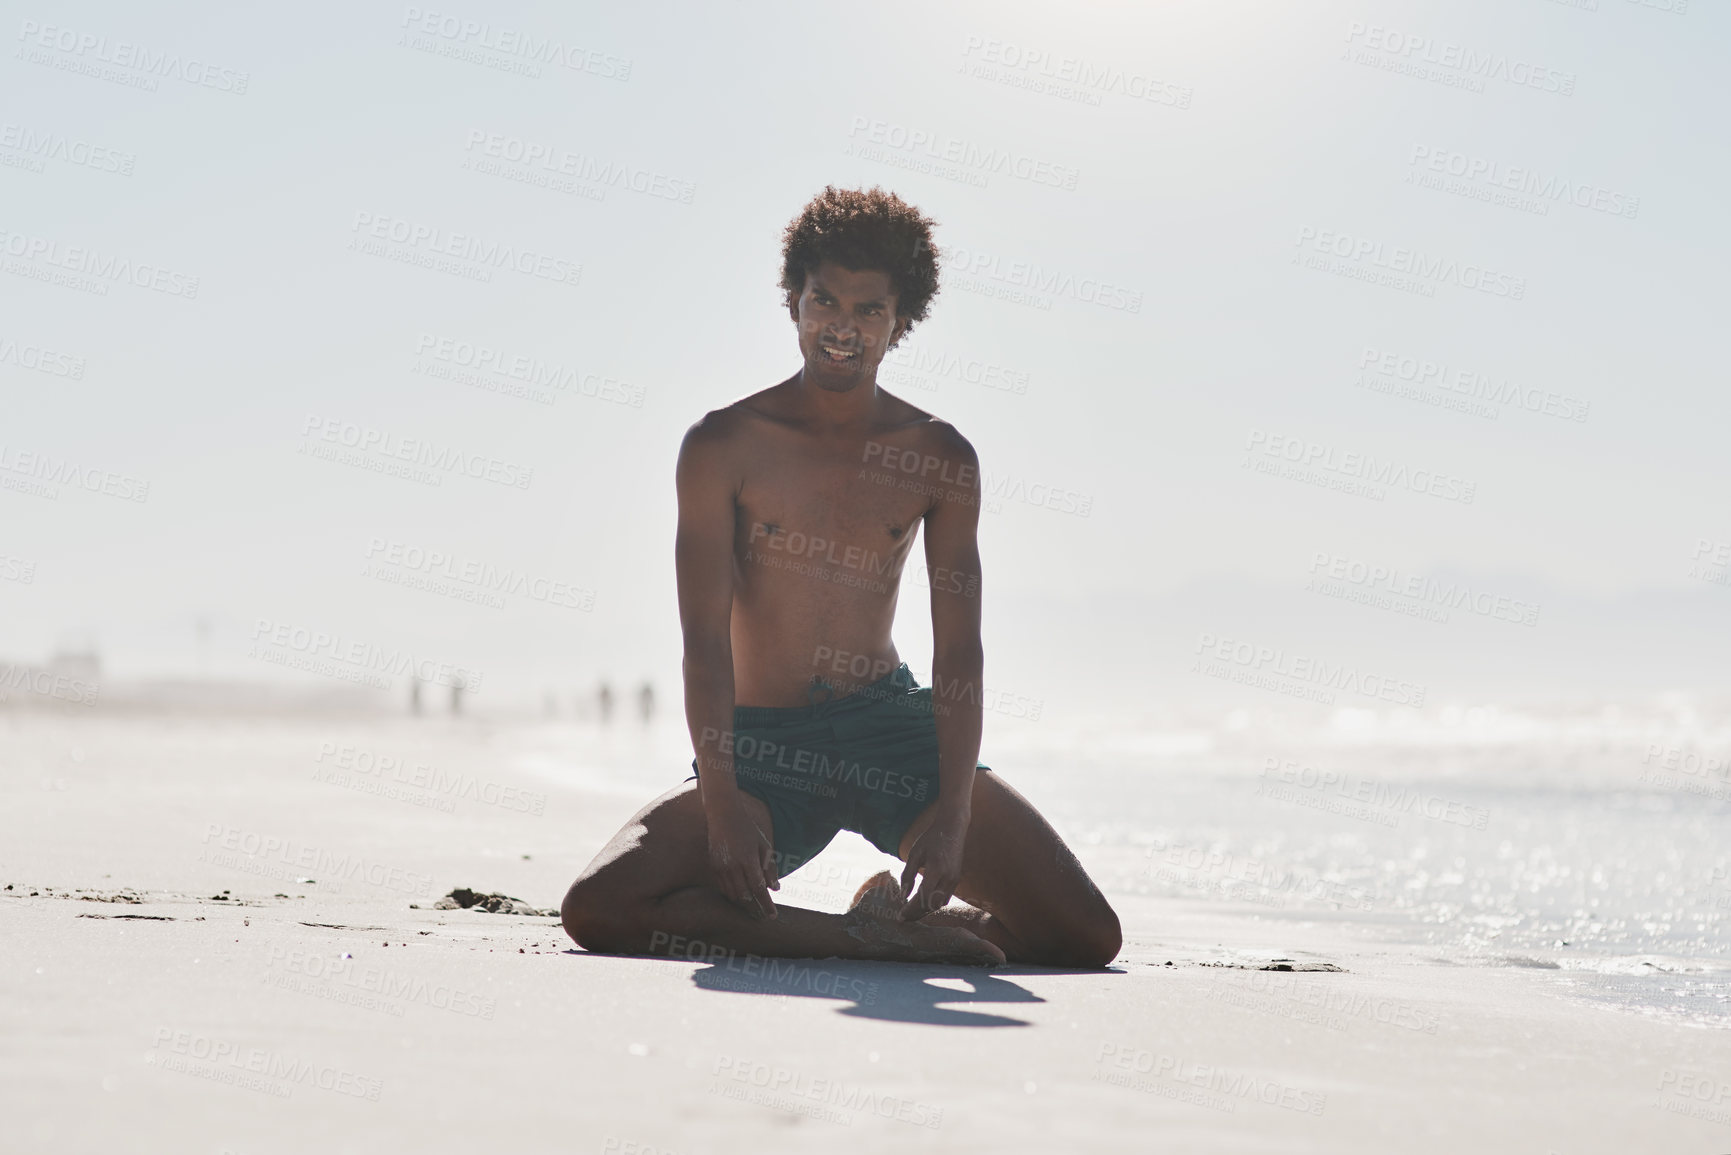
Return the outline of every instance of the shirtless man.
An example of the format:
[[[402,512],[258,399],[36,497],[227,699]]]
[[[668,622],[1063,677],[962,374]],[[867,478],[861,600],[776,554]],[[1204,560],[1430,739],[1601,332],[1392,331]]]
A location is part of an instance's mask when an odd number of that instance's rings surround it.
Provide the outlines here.
[[[675,556],[684,648],[685,703],[697,774],[635,814],[575,881],[562,904],[563,927],[586,950],[631,954],[740,952],[761,955],[1104,967],[1122,945],[1118,917],[1052,828],[1021,795],[976,761],[983,732],[978,460],[957,429],[879,388],[875,377],[884,354],[925,316],[938,283],[930,220],[892,194],[831,188],[818,195],[785,230],[783,282],[804,365],[790,379],[705,415],[684,438],[677,466],[678,523]],[[841,829],[855,830],[906,863],[900,881],[885,871],[863,885],[847,915],[775,905],[779,879],[810,860]],[[923,523],[934,640],[933,689],[917,687],[890,637],[902,568]]]

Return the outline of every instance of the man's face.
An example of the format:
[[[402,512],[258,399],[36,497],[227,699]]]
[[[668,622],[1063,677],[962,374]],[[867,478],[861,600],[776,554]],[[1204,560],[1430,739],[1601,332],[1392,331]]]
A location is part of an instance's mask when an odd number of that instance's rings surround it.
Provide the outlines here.
[[[807,274],[801,294],[789,301],[791,315],[797,324],[806,380],[827,391],[846,392],[863,383],[875,380],[876,371],[889,346],[900,337],[906,323],[896,315],[896,300],[888,273],[881,270],[852,270],[828,261]]]

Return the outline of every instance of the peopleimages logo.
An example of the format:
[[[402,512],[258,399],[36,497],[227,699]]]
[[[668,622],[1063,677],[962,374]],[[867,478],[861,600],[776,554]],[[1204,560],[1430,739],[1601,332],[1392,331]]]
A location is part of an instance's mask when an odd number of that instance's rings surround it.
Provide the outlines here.
[[[935,378],[947,378],[1019,395],[1027,394],[1031,374],[986,361],[904,343],[886,353],[883,364],[903,368],[914,374]]]
[[[964,171],[986,175],[1001,175],[1073,191],[1079,178],[1079,169],[1009,149],[983,146],[971,141],[922,128],[913,128],[894,122],[859,115],[852,118],[849,133],[851,139],[919,155],[926,159],[957,165]]]
[[[1470,80],[1482,86],[1485,80],[1501,81],[1564,96],[1573,95],[1576,83],[1576,74],[1538,65],[1501,53],[1477,50],[1451,41],[1440,41],[1428,36],[1353,20],[1348,26],[1347,43],[1370,51],[1364,59],[1354,59],[1358,63],[1405,66],[1391,69],[1397,71],[1411,71],[1422,78],[1430,78],[1424,69],[1441,69],[1463,80]]]
[[[1636,218],[1640,202],[1638,198],[1587,183],[1574,181],[1525,166],[1512,166],[1494,159],[1468,154],[1438,146],[1417,144],[1412,147],[1408,164],[1434,174],[1444,174],[1465,181],[1538,198],[1543,202],[1566,202],[1578,207],[1630,219]]]
[[[1525,299],[1526,279],[1473,263],[1427,254],[1419,250],[1400,246],[1390,247],[1379,241],[1332,230],[1301,226],[1295,244],[1301,248],[1349,261],[1355,266],[1413,279],[1418,285],[1447,284],[1516,301]]]
[[[155,50],[123,40],[110,41],[109,37],[25,19],[16,38],[28,47],[55,51],[69,55],[78,66],[71,71],[88,71],[91,62],[143,73],[144,85],[134,85],[155,92],[157,78],[171,78],[195,85],[244,96],[251,74],[239,70],[215,65],[167,51]]]
[[[645,387],[597,373],[478,342],[421,332],[415,350],[420,359],[412,371],[552,405],[558,392],[642,409],[646,394]]]
[[[1145,294],[1093,278],[1078,277],[1071,273],[1026,261],[1006,260],[992,253],[960,246],[947,246],[943,251],[944,267],[966,278],[981,278],[988,282],[1045,296],[1066,297],[1081,303],[1132,313],[1140,313]]]
[[[0,580],[20,582],[22,584],[33,584],[36,572],[37,562],[0,553]]]
[[[301,452],[321,457],[319,442],[387,460],[421,466],[522,489],[528,488],[533,478],[533,467],[468,452],[449,446],[442,446],[423,439],[407,438],[338,419],[309,414],[305,420]],[[443,475],[433,473],[436,485]]]
[[[407,674],[423,682],[460,688],[470,693],[479,693],[484,672],[437,659],[421,658],[403,648],[390,648],[292,624],[258,617],[255,624],[249,656],[319,672],[338,670],[371,677],[368,683],[384,689],[389,685],[378,685],[382,675],[398,676]]]
[[[99,688],[97,684],[47,670],[11,663],[0,664],[0,703],[10,701],[11,691],[20,689],[44,697],[62,700],[76,705],[95,706]]]
[[[200,278],[159,265],[144,263],[86,246],[65,245],[53,238],[16,232],[0,228],[0,254],[32,263],[5,270],[41,280],[53,280],[55,276],[33,268],[38,263],[73,274],[96,278],[92,283],[72,286],[107,296],[107,283],[122,283],[187,299],[197,299],[200,285]]]
[[[1143,851],[1150,864],[1140,872],[1141,876],[1194,891],[1214,893],[1229,899],[1273,907],[1286,907],[1288,898],[1325,903],[1336,909],[1372,911],[1375,895],[1360,885],[1330,879],[1306,867],[1281,865],[1232,853],[1215,842],[1208,846],[1157,839]]]
[[[200,861],[287,881],[311,882],[315,880],[295,877],[300,872],[317,873],[316,883],[335,894],[343,883],[362,883],[419,897],[430,897],[431,875],[349,853],[341,853],[285,838],[218,823],[208,823],[202,841],[208,849],[200,853]]]
[[[1332,690],[1343,690],[1374,699],[1416,708],[1424,705],[1427,687],[1339,663],[1290,652],[1281,647],[1262,646],[1202,632],[1194,651],[1199,657],[1192,670],[1249,684],[1271,683],[1264,688],[1279,689],[1273,682],[1282,680],[1295,686],[1320,691],[1330,696],[1316,699],[1332,705]]]
[[[1107,65],[1081,58],[1044,51],[993,38],[969,34],[962,49],[962,73],[1098,107],[1106,93],[1180,109],[1189,108],[1194,92],[1190,87],[1163,80],[1149,73]]]
[[[429,792],[443,802],[460,799],[539,816],[545,812],[546,795],[457,771],[449,771],[415,759],[345,743],[321,742],[314,760],[319,766],[312,777],[372,793],[390,793],[400,786],[409,790]]]
[[[1505,377],[1500,380],[1490,374],[1468,367],[1452,368],[1443,361],[1365,346],[1361,352],[1359,367],[1378,376],[1459,395],[1465,399],[1516,406],[1529,412],[1580,422],[1587,419],[1591,402],[1565,394],[1519,385]]]
[[[1331,487],[1355,491],[1361,489],[1378,501],[1382,498],[1377,486],[1400,488],[1465,504],[1473,503],[1476,493],[1476,482],[1426,469],[1418,469],[1358,452],[1341,451],[1330,445],[1252,428],[1247,437],[1245,466],[1280,466],[1284,462],[1296,471],[1295,479],[1308,480],[1308,474],[1332,483]],[[1274,468],[1258,468],[1263,472],[1274,472]]]
[[[1481,617],[1535,627],[1541,609],[1538,604],[1472,587],[1463,581],[1449,581],[1403,572],[1399,567],[1336,555],[1320,550],[1314,552],[1309,572],[1314,576],[1307,588],[1324,594],[1427,617],[1418,607],[1433,607],[1439,611],[1463,609]],[[1410,606],[1398,607],[1390,598],[1409,599]],[[1356,587],[1364,596],[1357,596],[1342,586]],[[1448,621],[1447,612],[1432,620]]]
[[[1717,776],[1731,781],[1731,755],[1704,754],[1696,749],[1650,742],[1642,760],[1643,764],[1691,776]]]
[[[899,771],[839,758],[832,763],[827,752],[793,747],[747,734],[741,735],[704,726],[698,744],[704,750],[713,747],[734,758],[735,774],[747,778],[768,778],[811,792],[813,787],[827,787],[824,796],[835,797],[837,785],[851,784],[866,790],[924,801],[928,788],[927,781]]]
[[[49,375],[81,380],[85,372],[86,362],[84,357],[57,351],[35,344],[20,344],[17,340],[0,336],[0,364],[9,364]]]
[[[943,1107],[875,1091],[827,1078],[815,1078],[804,1072],[782,1068],[736,1056],[720,1056],[714,1061],[712,1093],[754,1101],[799,1115],[847,1124],[854,1112],[936,1130],[942,1126]]]
[[[1359,991],[1341,990],[1332,982],[1301,978],[1296,974],[1251,971],[1240,984],[1215,986],[1206,997],[1228,1004],[1338,1031],[1345,1030],[1352,1019],[1434,1035],[1441,1023],[1434,1013],[1422,1008]]]
[[[595,595],[594,589],[473,558],[466,559],[438,549],[431,549],[379,536],[370,537],[362,575],[453,596],[472,594],[462,600],[475,600],[503,609],[502,595],[522,597],[548,605],[584,611],[593,610]]]
[[[428,258],[450,258],[485,267],[473,270],[490,280],[487,269],[507,268],[521,274],[556,283],[576,286],[583,271],[580,263],[521,247],[403,219],[359,210],[355,214],[350,231],[359,235],[349,246],[373,255],[386,255],[388,250],[373,252],[365,246],[369,242],[388,242]]]
[[[40,131],[12,122],[0,123],[0,149],[11,150],[31,160],[33,171],[43,172],[46,160],[54,160],[80,167],[127,176],[133,175],[137,156],[82,139],[48,131]]]
[[[246,1048],[194,1032],[163,1027],[156,1030],[153,1051],[145,1055],[147,1065],[289,1097],[296,1084],[376,1102],[382,1091],[382,1081],[337,1067],[255,1047]],[[187,1059],[210,1066],[188,1068]]]
[[[1340,799],[1389,812],[1394,816],[1415,813],[1424,818],[1480,830],[1486,829],[1490,812],[1485,808],[1442,797],[1413,786],[1363,778],[1348,772],[1314,766],[1268,756],[1263,767],[1257,795],[1272,795],[1271,787],[1285,787],[1334,795]]]
[[[1321,1116],[1326,1108],[1326,1094],[1257,1077],[1214,1064],[1206,1064],[1129,1045],[1108,1042],[1100,1045],[1096,1061],[1098,1068],[1093,1079],[1107,1081],[1104,1076],[1108,1068],[1186,1084],[1223,1096],[1228,1104],[1235,1106],[1235,1101],[1253,1101],[1263,1105]]]
[[[426,1007],[491,1021],[496,1011],[496,998],[390,969],[382,964],[360,964],[347,952],[328,954],[271,944],[266,947],[266,968],[279,972],[273,981],[267,974],[267,982],[278,987],[401,1016],[403,1003],[417,1003]],[[397,1003],[380,1003],[387,998]]]
[[[1691,558],[1692,562],[1687,576],[1731,587],[1731,541],[1715,541],[1701,536],[1697,541]]]
[[[1662,1094],[1668,1093],[1670,1097],[1656,1102],[1654,1106],[1669,1113],[1680,1114],[1724,1125],[1731,1124],[1731,1080],[1719,1078],[1686,1069],[1666,1068],[1660,1074],[1659,1089]]]
[[[880,575],[890,572],[898,563],[898,559],[882,557],[875,551],[796,531],[790,532],[758,522],[748,534],[748,544],[804,560],[820,561],[828,565]]]
[[[406,6],[400,25],[408,35],[442,40],[453,48],[486,50],[528,65],[552,64],[569,70],[623,82],[629,80],[633,61],[513,27],[468,19],[415,6]]]
[[[51,486],[66,485],[118,499],[142,503],[149,499],[149,482],[99,468],[92,468],[46,453],[19,449],[0,443],[0,486],[57,500],[59,491]],[[26,480],[15,482],[10,474]]]
[[[614,187],[655,198],[691,204],[695,191],[695,183],[631,165],[600,158],[542,142],[532,141],[477,129],[468,131],[465,152],[554,176],[568,178],[603,188]]]

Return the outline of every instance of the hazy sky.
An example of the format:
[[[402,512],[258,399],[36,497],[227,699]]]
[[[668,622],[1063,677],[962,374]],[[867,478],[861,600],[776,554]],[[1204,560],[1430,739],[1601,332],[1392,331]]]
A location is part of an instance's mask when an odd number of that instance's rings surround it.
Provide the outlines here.
[[[651,677],[671,693],[677,676],[671,471],[680,435],[695,418],[796,369],[795,336],[776,291],[779,229],[825,183],[890,187],[938,219],[946,286],[884,382],[967,433],[985,466],[988,683],[1060,710],[1093,693],[1296,695],[1231,683],[1232,669],[1307,681],[1299,656],[1454,695],[1721,685],[1731,609],[1731,404],[1725,396],[1727,12],[1700,0],[1233,3],[806,4],[36,5],[13,6],[0,82],[0,658],[40,660],[59,644],[94,641],[113,675],[297,676],[251,651],[261,622],[482,671],[499,696]],[[498,606],[410,587],[418,577],[472,598],[486,566],[526,577]],[[903,656],[929,664],[924,590],[904,588]],[[1283,654],[1191,670],[1206,637]],[[1382,707],[1360,684],[1340,701]]]

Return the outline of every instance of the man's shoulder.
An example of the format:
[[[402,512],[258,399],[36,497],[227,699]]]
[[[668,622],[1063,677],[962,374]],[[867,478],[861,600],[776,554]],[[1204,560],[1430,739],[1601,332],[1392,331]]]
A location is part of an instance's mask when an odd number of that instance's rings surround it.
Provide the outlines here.
[[[898,407],[887,415],[890,431],[908,434],[923,450],[971,462],[976,456],[973,446],[954,424],[898,398],[891,398]]]
[[[775,421],[774,400],[781,385],[775,385],[741,398],[727,405],[707,412],[687,430],[686,445],[694,447],[718,447],[733,443],[765,421]]]

